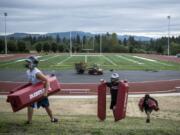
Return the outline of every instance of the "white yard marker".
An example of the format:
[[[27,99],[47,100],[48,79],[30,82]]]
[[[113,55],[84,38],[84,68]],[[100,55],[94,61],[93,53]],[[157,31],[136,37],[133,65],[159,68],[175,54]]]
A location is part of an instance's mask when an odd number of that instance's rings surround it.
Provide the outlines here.
[[[73,57],[71,56],[68,57],[60,62],[55,65],[60,65],[71,58]]]
[[[172,65],[160,62],[159,62],[156,60],[146,58],[137,56],[133,56],[133,57],[144,60],[152,62],[163,65],[168,66],[172,66]]]
[[[137,56],[133,56],[133,57],[144,60],[154,62],[158,62],[155,60],[146,58]]]
[[[104,58],[109,62],[115,66],[116,66],[118,65],[111,60],[105,56],[103,55]]]
[[[25,61],[27,59],[21,59],[16,61],[13,63]]]
[[[85,63],[87,63],[87,55],[85,55]]]
[[[55,55],[57,56],[53,56],[49,58],[40,60],[41,61],[47,61],[47,60],[55,58],[59,56],[60,55]]]
[[[11,62],[0,65],[0,66],[4,66],[17,63],[20,62],[25,61],[25,59],[21,59]]]
[[[141,65],[145,63],[143,63],[139,62],[125,57],[124,56],[116,55],[118,57],[131,62]]]
[[[43,56],[36,56],[37,58],[41,58]]]

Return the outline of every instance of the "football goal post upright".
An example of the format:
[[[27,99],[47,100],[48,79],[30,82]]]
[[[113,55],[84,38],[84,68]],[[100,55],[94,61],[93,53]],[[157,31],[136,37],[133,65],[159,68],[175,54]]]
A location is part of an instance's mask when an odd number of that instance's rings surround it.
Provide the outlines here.
[[[100,55],[102,55],[102,35],[100,33]]]
[[[71,57],[72,55],[72,47],[71,34],[71,30],[70,32],[70,48],[69,51]]]
[[[90,37],[86,39],[85,38],[85,42],[83,38],[82,39],[82,50],[85,51],[89,52],[90,51],[94,51],[94,36]],[[92,42],[92,43],[91,44],[91,42]]]

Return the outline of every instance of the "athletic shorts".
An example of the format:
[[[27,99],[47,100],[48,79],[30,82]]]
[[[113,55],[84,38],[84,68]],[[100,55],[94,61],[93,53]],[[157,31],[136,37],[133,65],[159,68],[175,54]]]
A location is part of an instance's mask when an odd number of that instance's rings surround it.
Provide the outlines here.
[[[37,102],[32,104],[31,107],[34,108],[38,108],[43,107],[44,108],[45,107],[49,107],[49,101],[47,97],[46,97],[41,100]],[[36,107],[36,106],[37,106],[38,107]]]

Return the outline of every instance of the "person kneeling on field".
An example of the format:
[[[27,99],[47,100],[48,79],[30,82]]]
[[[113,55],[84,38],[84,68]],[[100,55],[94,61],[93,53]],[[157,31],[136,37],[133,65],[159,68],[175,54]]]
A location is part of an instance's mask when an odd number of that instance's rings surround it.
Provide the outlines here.
[[[37,84],[38,82],[43,81],[44,83],[45,90],[44,94],[44,98],[38,102],[36,102],[32,104],[29,106],[28,107],[28,113],[27,111],[28,118],[28,122],[27,120],[26,124],[31,124],[32,122],[33,109],[36,108],[40,108],[41,106],[45,109],[51,120],[51,122],[58,122],[58,119],[53,117],[52,112],[49,106],[49,101],[47,97],[47,93],[50,88],[50,85],[47,78],[46,77],[37,67],[39,61],[38,60],[35,56],[31,56],[29,57],[24,61],[26,62],[25,66],[28,70],[27,69],[27,74],[29,82],[30,83],[33,85]]]
[[[144,97],[140,99],[139,103],[139,107],[142,112],[143,112],[144,109],[147,116],[146,123],[150,123],[150,115],[153,110],[158,111],[159,109],[158,105],[158,101],[153,98],[148,94],[144,94],[146,95]]]

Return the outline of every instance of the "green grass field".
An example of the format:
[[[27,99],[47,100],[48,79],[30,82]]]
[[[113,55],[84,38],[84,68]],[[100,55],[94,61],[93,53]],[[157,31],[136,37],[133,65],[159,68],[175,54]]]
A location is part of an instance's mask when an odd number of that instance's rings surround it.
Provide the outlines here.
[[[176,121],[161,119],[152,119],[152,121],[150,124],[146,124],[144,118],[128,117],[125,119],[121,121],[115,123],[112,117],[107,117],[106,121],[104,122],[99,122],[96,116],[82,116],[74,115],[76,116],[70,115],[60,116],[60,122],[55,124],[49,122],[49,119],[47,115],[35,115],[33,119],[33,123],[32,125],[28,125],[24,124],[26,116],[27,115],[7,114],[1,113],[0,126],[0,134],[15,134],[22,135],[20,134],[41,135],[76,135],[179,135],[180,131],[179,124],[180,126],[180,121]]]
[[[32,125],[28,125],[24,124],[27,118],[26,114],[28,110],[24,109],[13,114],[10,104],[6,103],[5,98],[0,98],[0,104],[1,108],[0,113],[0,135],[15,135],[13,134],[20,135],[68,135],[179,135],[180,131],[180,110],[179,105],[180,101],[178,96],[175,97],[157,97],[158,102],[159,100],[160,111],[152,113],[151,118],[151,123],[147,124],[145,122],[145,113],[139,112],[138,104],[139,98],[129,98],[128,102],[126,118],[118,122],[114,122],[114,117],[113,119],[112,113],[109,109],[110,100],[111,99],[107,98],[107,119],[103,122],[99,122],[97,116],[97,99],[74,99],[64,98],[56,99],[50,98],[51,109],[53,110],[55,117],[59,118],[59,122],[55,124],[56,123],[51,123],[44,109],[35,109],[33,119]]]
[[[87,62],[88,67],[92,66],[94,63],[99,64],[103,69],[107,69],[126,70],[145,70],[149,71],[150,70],[154,71],[161,70],[180,70],[180,64],[178,63],[161,61],[157,60],[147,59],[142,59],[131,54],[104,54],[100,56],[96,55],[82,55],[70,56],[67,54],[51,54],[47,55],[43,55],[39,58],[40,62],[39,67],[42,69],[54,70],[69,69],[74,69],[74,64],[78,62]],[[24,66],[23,67],[24,62],[21,58],[16,60],[6,61],[0,62],[0,69],[17,69],[22,70]]]

